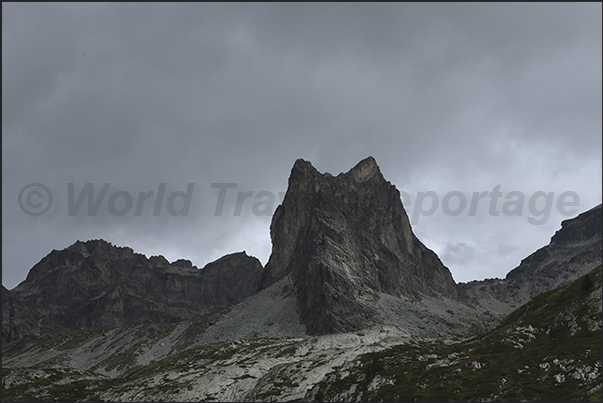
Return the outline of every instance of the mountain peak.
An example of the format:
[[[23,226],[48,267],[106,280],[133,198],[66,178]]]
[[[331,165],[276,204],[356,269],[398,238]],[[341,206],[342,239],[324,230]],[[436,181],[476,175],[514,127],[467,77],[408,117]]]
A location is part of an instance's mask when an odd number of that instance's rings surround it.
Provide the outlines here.
[[[400,199],[400,193],[392,184],[384,179],[374,158],[368,156],[349,171],[335,176],[320,173],[307,161],[297,159],[292,170],[285,198],[274,214],[271,226],[273,249],[264,273],[261,286],[265,288],[288,275],[292,278],[301,318],[310,333],[318,334],[354,330],[367,327],[378,315],[363,302],[381,293],[413,299],[420,293],[457,298],[456,285],[449,271],[431,250],[427,249],[414,235]]]
[[[102,239],[94,239],[82,242],[78,240],[73,244],[65,249],[65,251],[73,252],[82,254],[85,257],[95,254],[102,255],[118,255],[122,257],[133,255],[134,253],[133,249],[128,247],[122,247],[116,246],[109,242]]]
[[[352,177],[357,181],[361,182],[374,176],[375,174],[380,173],[379,167],[374,157],[369,156],[359,162],[352,168],[348,172],[343,174],[343,176]],[[291,171],[291,179],[297,179],[304,176],[319,177],[330,177],[334,176],[327,172],[321,174],[309,161],[302,159],[297,159],[295,162]],[[341,173],[338,177],[342,175]]]
[[[190,261],[181,259],[171,264],[161,255],[148,258],[126,247],[118,247],[101,239],[84,242],[78,241],[64,250],[54,250],[31,269],[25,281],[10,291],[3,292],[10,296],[10,305],[3,304],[3,342],[15,340],[28,335],[40,335],[56,327],[77,329],[81,328],[126,326],[145,323],[168,323],[186,320],[197,320],[207,315],[229,307],[256,293],[263,268],[259,260],[242,252],[225,256],[199,270]]]
[[[303,171],[308,170],[312,170],[316,171],[316,169],[312,164],[310,161],[305,160],[301,158],[300,158],[295,161],[295,162],[292,169],[294,171],[298,170]]]
[[[353,177],[357,182],[361,182],[369,179],[380,173],[380,170],[375,159],[371,156],[370,156],[362,160],[347,173],[349,175]]]

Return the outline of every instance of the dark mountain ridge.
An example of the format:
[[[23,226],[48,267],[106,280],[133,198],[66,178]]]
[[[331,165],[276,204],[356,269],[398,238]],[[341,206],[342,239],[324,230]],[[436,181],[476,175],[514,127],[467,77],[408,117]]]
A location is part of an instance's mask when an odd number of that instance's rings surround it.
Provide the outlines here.
[[[92,240],[87,242],[78,242],[63,250],[54,250],[31,269],[25,281],[10,291],[3,289],[3,343],[28,335],[38,336],[51,329],[59,327],[75,329],[93,327],[106,327],[125,326],[142,323],[169,323],[184,320],[193,320],[233,305],[258,291],[258,281],[262,272],[262,265],[256,258],[248,256],[243,252],[225,256],[199,270],[188,260],[178,260],[170,264],[163,256],[146,257],[127,247],[117,247],[103,240]]]

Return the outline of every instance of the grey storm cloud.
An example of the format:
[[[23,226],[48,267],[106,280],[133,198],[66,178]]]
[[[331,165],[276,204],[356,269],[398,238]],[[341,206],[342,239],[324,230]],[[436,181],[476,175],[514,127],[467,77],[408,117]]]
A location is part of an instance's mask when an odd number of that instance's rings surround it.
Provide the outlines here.
[[[602,95],[601,4],[375,4],[369,3],[283,4],[70,4],[2,4],[2,144],[3,284],[10,289],[23,280],[31,267],[53,249],[63,249],[78,240],[102,238],[148,255],[163,254],[170,260],[189,258],[199,267],[227,253],[244,250],[266,262],[270,252],[270,215],[254,214],[253,206],[268,192],[279,202],[278,193],[286,190],[289,172],[296,158],[309,159],[321,172],[345,172],[369,154],[375,157],[387,179],[414,198],[406,208],[411,216],[418,192],[434,191],[442,199],[447,192],[471,193],[494,190],[523,192],[527,199],[536,192],[575,192],[581,199],[576,214],[601,202],[601,125]],[[412,226],[421,240],[439,253],[458,281],[503,276],[527,255],[546,243],[567,217],[553,208],[545,224],[530,225],[527,203],[522,216],[491,216],[484,201],[475,215],[447,215],[441,208]],[[164,182],[168,195],[195,184],[189,215],[153,214],[150,203],[140,216],[110,214],[106,200],[117,191],[136,195],[156,190]],[[67,183],[73,183],[78,193],[89,182],[98,194],[104,183],[112,184],[98,214],[69,216]],[[52,191],[53,204],[45,215],[29,216],[20,209],[17,196],[30,183],[42,183]],[[215,216],[219,190],[214,183],[237,183],[226,193],[223,215]],[[241,203],[239,216],[234,214],[240,192],[254,192]]]
[[[469,260],[473,257],[474,252],[473,248],[469,245],[465,243],[448,243],[442,254],[441,258],[454,264],[461,264]]]

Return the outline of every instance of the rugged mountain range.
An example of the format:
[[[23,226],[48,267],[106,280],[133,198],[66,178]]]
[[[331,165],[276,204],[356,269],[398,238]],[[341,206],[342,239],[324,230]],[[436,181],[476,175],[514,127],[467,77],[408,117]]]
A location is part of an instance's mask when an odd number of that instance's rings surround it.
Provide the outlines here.
[[[25,281],[10,291],[2,290],[3,343],[18,339],[24,336],[39,336],[53,329],[60,328],[79,329],[93,327],[108,327],[125,326],[143,323],[168,323],[186,320],[198,320],[209,314],[231,306],[258,292],[258,282],[262,273],[262,266],[258,259],[248,256],[243,252],[225,256],[199,270],[189,260],[178,260],[170,264],[163,256],[146,257],[126,247],[117,247],[103,240],[93,240],[86,242],[78,242],[61,251],[54,250],[31,269]]]
[[[266,267],[243,252],[228,255],[199,269],[184,259],[169,263],[163,256],[148,257],[101,240],[82,242],[49,254],[33,267],[25,281],[12,290],[3,289],[3,389],[16,399],[50,399],[59,396],[53,385],[70,384],[68,400],[147,400],[151,399],[256,400],[320,399],[321,395],[338,400],[344,396],[323,385],[343,380],[328,374],[358,359],[360,355],[423,340],[461,340],[493,330],[510,312],[542,293],[569,284],[602,264],[602,205],[564,222],[549,244],[523,260],[506,278],[457,284],[439,258],[415,237],[395,186],[385,180],[372,156],[340,175],[321,174],[307,161],[299,160],[293,165],[285,198],[275,212],[271,225],[272,253]],[[131,387],[142,375],[148,394]],[[349,394],[363,399],[382,382],[378,380],[363,394]],[[275,393],[274,384],[290,387],[286,393]],[[153,388],[170,384],[163,394]],[[192,382],[167,382],[182,377]],[[211,363],[227,370],[209,369]],[[196,368],[199,361],[207,369]]]

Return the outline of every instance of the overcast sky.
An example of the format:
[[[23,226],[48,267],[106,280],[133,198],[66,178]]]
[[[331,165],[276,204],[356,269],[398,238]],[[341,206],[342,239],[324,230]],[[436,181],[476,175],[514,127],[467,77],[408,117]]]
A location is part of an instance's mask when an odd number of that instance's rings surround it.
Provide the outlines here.
[[[529,254],[547,243],[569,213],[561,213],[555,204],[562,192],[574,192],[580,199],[565,198],[572,217],[602,202],[602,4],[21,4],[2,4],[2,283],[9,289],[24,280],[30,268],[53,249],[63,249],[77,241],[101,238],[149,256],[162,254],[170,261],[185,257],[200,267],[226,254],[243,250],[267,263],[271,247],[269,229],[272,213],[286,187],[291,167],[297,158],[309,159],[320,172],[343,173],[370,154],[376,159],[386,179],[410,196],[405,204],[409,217],[415,214],[413,231],[427,246],[435,250],[458,282],[503,276]],[[111,184],[95,215],[87,211],[85,200],[76,216],[69,215],[68,183],[73,183],[74,201],[89,182],[97,198],[105,182]],[[530,213],[528,200],[540,191],[554,194],[549,218]],[[457,191],[467,196],[467,207],[457,215],[447,214],[441,203],[446,193]],[[419,192],[435,192],[440,204],[431,215],[417,215],[414,209]],[[493,197],[484,196],[472,216],[469,211],[473,192],[492,192],[499,185],[498,217],[489,211]],[[511,191],[523,192],[526,204],[511,217],[500,212]],[[44,185],[52,194],[52,203],[44,215],[27,215],[20,206],[41,212],[48,201],[40,188],[26,186],[33,183]],[[226,188],[222,216],[215,216],[221,183],[237,183],[237,188]],[[187,216],[172,216],[183,208],[188,183],[194,184]],[[237,192],[255,192],[240,205],[240,215],[235,215]],[[140,192],[152,192],[139,213],[135,212]],[[447,211],[460,208],[460,193],[453,193]],[[160,184],[165,183],[165,198],[154,216]],[[541,197],[532,210],[546,209],[547,198]],[[127,211],[128,194],[134,206]],[[276,198],[269,212],[271,194]]]

